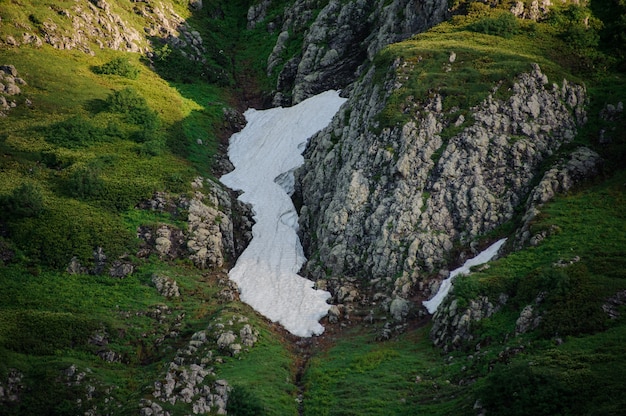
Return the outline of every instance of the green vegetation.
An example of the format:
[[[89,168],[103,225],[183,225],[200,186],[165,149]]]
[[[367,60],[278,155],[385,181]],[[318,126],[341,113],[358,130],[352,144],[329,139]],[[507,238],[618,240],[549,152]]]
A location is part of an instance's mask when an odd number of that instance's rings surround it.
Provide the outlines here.
[[[97,66],[93,69],[96,74],[116,75],[131,79],[137,79],[139,75],[139,69],[133,65],[125,58],[121,57],[117,57],[106,63],[100,66]]]
[[[582,144],[591,146],[605,158],[603,173],[595,180],[545,206],[530,231],[548,235],[540,245],[503,257],[487,270],[457,279],[454,292],[461,308],[480,295],[495,299],[503,292],[510,297],[499,313],[472,325],[473,342],[445,356],[428,341],[430,326],[412,327],[388,341],[376,340],[378,324],[335,329],[301,370],[291,340],[240,302],[220,299],[222,274],[196,269],[183,260],[171,264],[153,257],[137,259],[139,225],[152,230],[165,223],[184,229],[184,217],[139,209],[135,206],[160,191],[185,196],[195,175],[212,176],[212,159],[231,130],[223,108],[247,106],[275,88],[280,65],[267,76],[266,63],[279,31],[268,31],[268,23],[278,24],[287,0],[272,1],[264,21],[252,29],[245,28],[249,0],[205,0],[203,10],[191,13],[187,1],[175,0],[170,6],[201,34],[207,51],[203,61],[192,61],[156,38],[152,61],[135,54],[95,48],[95,55],[49,47],[2,48],[3,64],[13,64],[27,83],[0,125],[0,384],[16,369],[24,375],[20,402],[0,402],[0,415],[76,415],[96,406],[100,414],[137,414],[142,399],[152,399],[153,383],[163,377],[164,369],[194,333],[241,314],[260,332],[258,344],[234,358],[209,342],[219,356],[209,380],[225,378],[233,388],[228,405],[229,415],[475,415],[476,399],[491,415],[621,414],[626,405],[623,376],[626,372],[626,308],[618,307],[619,318],[610,320],[602,308],[607,299],[626,289],[625,144],[624,116],[604,121],[597,116],[604,107],[626,98],[624,37],[626,1],[591,1],[588,7],[564,4],[540,22],[521,21],[503,11],[509,3],[491,9],[479,1],[452,1],[451,8],[465,12],[413,39],[389,46],[375,58],[379,82],[398,56],[408,64],[399,71],[404,85],[393,94],[378,120],[379,129],[401,125],[413,108],[440,93],[443,107],[452,123],[463,114],[466,123],[443,130],[444,142],[472,123],[469,108],[484,99],[498,83],[497,98],[505,98],[514,76],[537,62],[553,82],[584,80],[590,99],[587,124],[566,151]],[[1,37],[21,38],[26,25],[39,33],[50,23],[66,29],[72,23],[62,12],[75,6],[75,1],[0,1]],[[100,247],[109,259],[124,259],[134,264],[136,272],[124,279],[64,271],[74,256],[87,271],[96,267],[93,252]],[[536,330],[515,337],[515,325],[521,310],[531,303],[542,319]],[[182,297],[170,300],[159,295],[150,280],[154,272],[176,279]],[[141,33],[145,23],[129,3],[109,1],[111,9]],[[76,404],[87,396],[85,384],[74,383],[66,371],[74,364],[94,389],[92,402]],[[106,347],[121,359],[108,363],[97,355],[103,348],[89,339],[106,334]],[[298,54],[304,33],[290,33],[283,58]],[[185,403],[164,405],[172,414],[189,413]],[[164,306],[172,313],[159,320],[153,311]],[[600,128],[611,140],[598,145]]]
[[[452,413],[465,414],[473,403],[466,389],[450,382],[455,370],[441,365],[440,352],[432,346],[428,338],[428,328],[422,328],[403,335],[394,340],[382,342],[376,341],[371,333],[345,333],[330,350],[312,359],[304,378],[305,386],[304,415],[404,415],[415,414],[444,415]]]

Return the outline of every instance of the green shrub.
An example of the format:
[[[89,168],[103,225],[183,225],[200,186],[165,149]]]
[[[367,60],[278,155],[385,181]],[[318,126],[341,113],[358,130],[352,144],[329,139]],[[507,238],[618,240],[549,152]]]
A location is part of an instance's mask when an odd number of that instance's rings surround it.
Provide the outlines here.
[[[499,366],[487,377],[483,386],[478,390],[478,397],[489,415],[526,416],[576,414],[575,410],[578,402],[576,393],[567,388],[557,376],[545,371],[531,367],[527,364],[516,364],[508,366]]]
[[[64,169],[70,166],[74,163],[74,159],[71,157],[61,155],[56,152],[52,151],[45,151],[40,154],[40,159],[43,164],[47,167],[51,169],[55,169],[60,170]]]
[[[166,148],[165,141],[161,138],[156,138],[154,139],[148,140],[142,143],[138,150],[138,154],[148,156],[157,156],[162,155]]]
[[[109,141],[118,136],[119,132],[110,128],[104,129],[98,127],[88,120],[81,116],[74,116],[66,120],[55,124],[45,130],[44,133],[45,138],[49,143],[68,148],[78,148],[88,146],[98,142],[104,142]]]
[[[46,211],[46,215],[33,218],[24,218],[10,222],[9,227],[10,236],[16,245],[28,258],[32,263],[64,270],[73,256],[77,256],[81,261],[86,262],[92,260],[94,247],[102,247],[109,258],[113,258],[127,252],[134,252],[136,241],[135,235],[125,227],[121,218],[117,218],[112,214],[93,209],[74,200],[60,200]],[[110,201],[111,204],[120,203],[117,199]]]
[[[97,197],[101,195],[104,189],[104,182],[100,177],[100,173],[98,169],[91,167],[83,167],[75,170],[70,176],[67,182],[66,188],[70,196],[84,199]]]
[[[87,345],[89,335],[99,327],[99,323],[92,318],[69,313],[27,310],[22,310],[12,313],[10,317],[2,317],[9,323],[8,333],[4,333],[5,347],[17,352],[38,355],[52,355],[57,350],[67,349]]]
[[[551,287],[548,292],[545,302],[547,310],[540,327],[547,337],[557,335],[562,336],[588,334],[604,330],[606,323],[606,315],[601,308],[602,298],[600,288],[594,283],[586,267],[579,263],[556,272],[549,276],[553,278],[547,286]]]
[[[97,74],[118,75],[126,78],[133,79],[137,79],[139,74],[139,69],[132,65],[126,58],[118,57],[100,66],[94,68],[93,71]]]
[[[503,12],[495,17],[486,17],[479,20],[470,25],[468,29],[475,32],[498,36],[506,38],[510,38],[517,33],[518,33],[520,26],[518,19],[510,13],[506,12]]]
[[[41,214],[44,208],[43,196],[41,190],[36,186],[29,183],[26,183],[14,189],[10,195],[0,197],[0,205],[1,209],[0,216],[4,216],[6,218],[18,218],[35,217]]]
[[[188,84],[195,83],[201,80],[220,86],[227,86],[231,84],[231,80],[228,72],[224,69],[229,63],[224,53],[215,53],[215,62],[209,59],[204,63],[190,59],[182,54],[180,50],[172,48],[166,44],[155,50],[155,56],[152,63],[160,76],[170,81],[179,82]]]
[[[560,31],[559,36],[573,49],[577,51],[582,51],[597,48],[600,38],[599,31],[602,27],[602,22],[593,16],[587,7],[571,4],[564,8],[552,8],[548,20],[548,21]]]
[[[229,415],[238,416],[262,416],[266,414],[263,408],[259,403],[259,401],[251,391],[242,386],[234,386],[229,395],[227,406],[227,411]]]
[[[156,131],[160,126],[160,120],[157,113],[149,107],[145,99],[133,88],[129,87],[118,91],[114,91],[107,99],[108,108],[112,112],[124,114],[126,121],[136,125],[147,131]]]
[[[107,97],[107,103],[110,111],[120,113],[126,113],[147,107],[147,102],[133,87],[127,87],[121,90],[115,91]]]

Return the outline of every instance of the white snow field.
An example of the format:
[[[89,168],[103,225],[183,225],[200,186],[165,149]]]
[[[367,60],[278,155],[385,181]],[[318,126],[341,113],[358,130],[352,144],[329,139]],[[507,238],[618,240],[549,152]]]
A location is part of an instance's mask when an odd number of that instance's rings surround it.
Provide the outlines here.
[[[223,184],[235,190],[243,191],[239,199],[253,206],[255,224],[252,229],[253,239],[229,273],[229,278],[238,285],[241,299],[270,320],[281,324],[292,334],[303,337],[321,334],[325,329],[319,322],[328,312],[330,306],[326,301],[331,295],[326,291],[313,289],[313,282],[297,274],[306,259],[297,234],[298,226],[298,217],[290,196],[293,192],[294,180],[293,171],[304,163],[302,154],[310,137],[328,125],[346,99],[339,97],[338,91],[328,91],[310,98],[292,107],[261,110],[248,109],[244,114],[248,123],[244,129],[230,138],[228,156],[236,169],[220,178]]]
[[[442,281],[438,291],[432,299],[423,302],[423,304],[427,309],[430,314],[434,313],[445,298],[452,287],[453,281],[456,276],[460,274],[469,274],[471,267],[483,264],[491,260],[497,253],[502,246],[506,241],[506,237],[496,242],[480,253],[475,257],[468,260],[460,267],[452,271],[446,279]]]

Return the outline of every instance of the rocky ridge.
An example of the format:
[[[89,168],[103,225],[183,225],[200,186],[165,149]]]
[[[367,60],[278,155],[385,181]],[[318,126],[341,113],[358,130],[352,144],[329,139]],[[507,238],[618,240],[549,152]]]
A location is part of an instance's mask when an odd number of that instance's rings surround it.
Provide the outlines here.
[[[427,295],[431,290],[424,278],[440,273],[442,277],[455,245],[468,246],[474,253],[478,249],[473,240],[512,218],[518,206],[524,206],[545,160],[575,136],[578,126],[585,122],[585,88],[563,81],[561,85],[550,83],[537,64],[532,70],[517,77],[506,98],[499,98],[497,85],[483,102],[470,110],[471,121],[457,113],[458,109],[444,110],[441,96],[435,93],[419,104],[410,96],[404,106],[410,119],[401,126],[380,129],[376,115],[384,108],[387,97],[403,84],[407,63],[397,59],[385,84],[374,82],[374,68],[352,89],[350,101],[327,129],[312,139],[305,155],[305,164],[299,173],[300,192],[303,199],[300,221],[304,243],[310,260],[306,267],[307,272],[316,279],[344,275],[357,277],[362,283],[374,281],[374,288],[394,298],[408,299],[417,293]],[[593,154],[582,151],[576,155],[582,166],[595,165]],[[448,139],[443,130],[452,125],[461,131]],[[573,179],[592,172],[582,168],[581,175],[572,173]]]
[[[42,21],[36,18],[26,22],[14,22],[14,26],[22,32],[20,36],[7,34],[0,42],[9,47],[19,47],[23,45],[41,47],[44,43],[61,50],[78,50],[91,55],[95,55],[94,45],[100,49],[109,49],[126,52],[141,53],[153,57],[152,49],[166,43],[172,48],[181,50],[182,54],[190,60],[205,62],[204,56],[206,52],[201,35],[188,24],[185,19],[176,13],[170,5],[159,2],[145,1],[133,2],[132,13],[143,18],[145,25],[142,33],[122,17],[123,13],[117,9],[118,5],[102,0],[83,0],[66,9],[56,5],[48,6],[56,14],[55,19],[49,18]],[[192,1],[189,6],[193,10],[202,9],[202,1]]]
[[[269,31],[279,31],[276,45],[268,58],[267,69],[268,76],[279,70],[276,94],[274,98],[274,105],[295,104],[320,92],[331,89],[342,89],[355,80],[360,72],[384,46],[403,40],[417,33],[422,32],[442,21],[447,14],[447,1],[437,0],[420,1],[414,0],[395,0],[390,2],[357,0],[349,1],[298,0],[286,9],[280,21],[271,21],[266,24]],[[248,15],[249,28],[260,23],[270,2],[266,1],[250,8]],[[302,33],[303,37],[300,53],[294,56],[286,56],[288,43],[298,42]]]

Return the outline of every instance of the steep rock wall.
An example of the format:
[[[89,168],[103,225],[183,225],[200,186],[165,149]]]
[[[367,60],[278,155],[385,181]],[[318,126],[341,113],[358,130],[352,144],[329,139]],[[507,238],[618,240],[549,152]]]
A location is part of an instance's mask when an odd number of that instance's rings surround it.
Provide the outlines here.
[[[516,208],[524,205],[544,161],[575,136],[578,123],[584,122],[585,89],[564,81],[561,86],[551,84],[537,65],[517,78],[506,98],[496,98],[497,88],[482,102],[470,110],[471,117],[450,122],[450,115],[442,109],[442,98],[434,92],[425,103],[408,108],[409,119],[402,126],[379,129],[377,117],[394,89],[402,87],[401,69],[405,63],[397,59],[385,83],[375,82],[375,70],[371,69],[352,90],[350,100],[328,129],[313,138],[306,153],[306,162],[299,174],[303,204],[300,220],[302,235],[309,260],[307,271],[315,278],[334,276],[355,276],[366,282],[379,281],[396,296],[409,297],[418,282],[447,266],[454,246],[476,248],[472,242],[476,237],[493,230],[514,216]],[[461,131],[448,139],[441,132],[453,124]]]
[[[381,0],[356,0],[350,1],[328,0],[296,0],[284,13],[277,42],[268,60],[268,75],[280,67],[274,105],[294,104],[325,90],[344,88],[356,79],[362,67],[385,46],[424,31],[445,19],[447,11],[447,0],[394,0],[390,2]],[[294,56],[287,56],[287,45],[303,33],[303,41],[299,53]],[[267,7],[267,1],[250,9],[249,24],[256,25],[263,6]],[[277,23],[271,22],[273,28]]]

